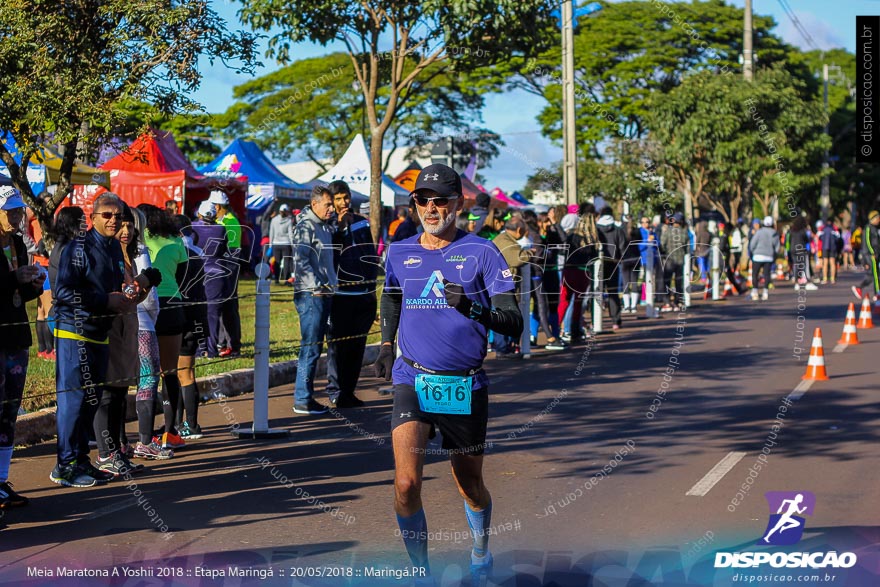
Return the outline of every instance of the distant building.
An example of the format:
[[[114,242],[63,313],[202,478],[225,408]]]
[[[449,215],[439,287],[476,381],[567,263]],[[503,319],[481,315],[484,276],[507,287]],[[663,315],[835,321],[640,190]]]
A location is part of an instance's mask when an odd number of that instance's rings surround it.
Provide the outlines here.
[[[528,200],[535,204],[551,206],[565,203],[564,193],[547,190],[534,190]]]

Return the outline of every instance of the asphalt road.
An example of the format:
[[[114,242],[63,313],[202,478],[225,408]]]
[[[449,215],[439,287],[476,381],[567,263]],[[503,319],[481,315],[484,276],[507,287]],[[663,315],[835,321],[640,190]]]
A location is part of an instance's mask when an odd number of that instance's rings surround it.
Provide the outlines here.
[[[627,317],[622,330],[561,353],[536,352],[529,360],[485,363],[492,379],[486,479],[494,501],[491,543],[497,566],[489,585],[737,585],[741,583],[879,585],[880,460],[877,456],[880,328],[859,331],[861,344],[833,352],[857,275],[845,274],[840,284],[799,295],[781,283],[766,303],[739,298],[716,303],[697,301],[688,313],[650,320]],[[366,377],[359,392],[369,407],[316,417],[293,415],[291,385],[270,390],[271,425],[292,431],[285,441],[239,441],[227,433],[232,425],[248,426],[253,413],[251,395],[201,407],[200,416],[207,435],[133,480],[85,490],[60,488],[47,480],[54,461],[54,442],[16,451],[11,475],[17,489],[32,499],[30,507],[7,512],[0,522],[0,584],[185,585],[404,585],[394,577],[408,567],[391,504],[390,398],[376,393],[385,383]],[[429,455],[423,490],[434,576],[443,585],[467,584],[469,540],[461,499],[454,488],[445,454]],[[812,491],[817,502],[797,545],[771,548],[756,545],[768,523],[767,491]],[[849,569],[713,568],[716,551],[817,552],[855,552],[859,561]],[[795,391],[804,372],[813,328],[822,327],[829,379]],[[83,578],[57,576],[62,568],[114,572],[119,576]],[[274,573],[266,579],[238,576],[241,572],[266,573]]]

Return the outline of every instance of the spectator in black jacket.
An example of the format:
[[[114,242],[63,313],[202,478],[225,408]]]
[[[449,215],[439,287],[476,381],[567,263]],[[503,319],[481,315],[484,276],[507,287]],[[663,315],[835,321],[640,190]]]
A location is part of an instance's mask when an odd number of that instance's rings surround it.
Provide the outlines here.
[[[327,360],[328,393],[332,406],[340,409],[345,408],[362,407],[365,403],[354,395],[358,381],[366,345],[366,336],[376,317],[377,305],[376,292],[376,280],[381,262],[371,236],[369,220],[351,211],[351,191],[346,182],[339,180],[329,183],[328,188],[332,196],[336,217],[334,221],[335,231],[333,236],[334,264],[340,284],[331,304],[329,337],[331,341],[341,338],[356,337],[328,343]],[[403,228],[403,222],[397,231]]]
[[[32,341],[25,302],[35,299],[41,294],[45,273],[37,266],[28,264],[27,248],[18,229],[24,217],[25,205],[16,189],[3,186],[0,190],[0,244],[3,254],[0,260],[0,509],[27,505],[29,499],[16,493],[8,482],[9,470],[13,452],[15,424],[25,384],[28,365],[29,351]]]
[[[618,269],[627,245],[627,237],[623,229],[615,224],[611,208],[606,206],[601,211],[596,223],[599,242],[602,243],[603,270],[602,274],[604,291],[608,294],[608,307],[613,330],[619,330],[621,323],[620,284],[620,273]]]

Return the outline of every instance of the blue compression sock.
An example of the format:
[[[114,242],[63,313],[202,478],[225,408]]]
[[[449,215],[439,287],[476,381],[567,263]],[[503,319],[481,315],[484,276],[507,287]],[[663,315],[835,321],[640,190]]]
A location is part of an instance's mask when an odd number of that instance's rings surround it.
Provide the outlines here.
[[[476,511],[472,509],[466,501],[464,502],[467,521],[472,533],[474,540],[473,553],[479,557],[485,556],[488,551],[488,535],[487,531],[490,525],[491,520],[492,504],[491,499],[489,503],[482,511]]]
[[[10,446],[11,447],[0,447],[0,482],[6,482],[8,479],[9,470],[14,447]]]
[[[397,520],[404,543],[413,565],[417,567],[424,567],[427,575],[429,572],[428,557],[427,523],[424,511],[425,510],[421,509],[411,516],[407,517],[397,516]]]

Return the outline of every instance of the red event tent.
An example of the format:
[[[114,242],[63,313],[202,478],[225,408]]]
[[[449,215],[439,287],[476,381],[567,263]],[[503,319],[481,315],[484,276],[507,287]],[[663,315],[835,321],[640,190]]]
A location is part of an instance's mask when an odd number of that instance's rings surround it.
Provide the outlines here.
[[[163,208],[167,199],[173,199],[180,203],[184,214],[192,216],[199,203],[208,198],[211,190],[221,190],[229,196],[231,207],[241,221],[246,219],[247,178],[212,178],[199,173],[189,162],[180,150],[170,132],[153,130],[140,136],[123,152],[99,167],[110,171],[111,189],[130,205],[148,203]],[[105,189],[91,187],[91,189],[77,189],[71,197],[71,204],[88,208],[96,195]]]

